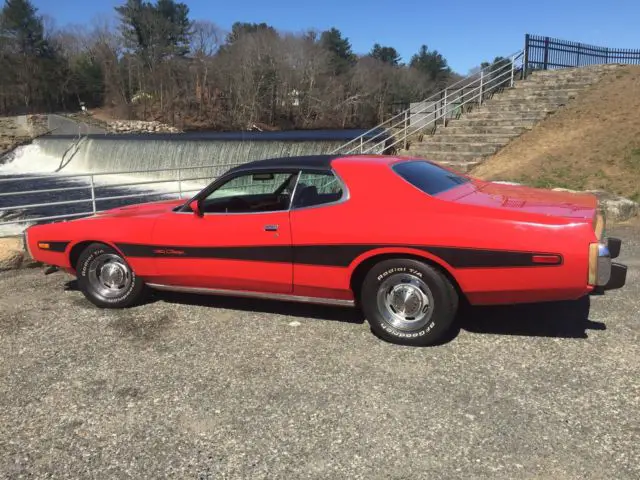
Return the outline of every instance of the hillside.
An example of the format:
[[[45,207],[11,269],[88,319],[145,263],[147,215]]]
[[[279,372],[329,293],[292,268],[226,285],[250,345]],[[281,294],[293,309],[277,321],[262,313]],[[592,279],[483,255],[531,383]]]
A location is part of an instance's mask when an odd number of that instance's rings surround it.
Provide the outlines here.
[[[601,81],[585,90],[577,99],[510,143],[506,147],[471,171],[471,175],[484,179],[512,181],[545,188],[560,187],[580,190],[593,189],[604,190],[640,201],[640,66],[626,66],[608,75]]]

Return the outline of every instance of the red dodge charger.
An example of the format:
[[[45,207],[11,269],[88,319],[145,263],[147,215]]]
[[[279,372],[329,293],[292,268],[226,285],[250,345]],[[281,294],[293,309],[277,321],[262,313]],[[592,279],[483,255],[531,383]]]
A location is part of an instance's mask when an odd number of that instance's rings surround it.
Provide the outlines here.
[[[370,155],[324,156],[268,159],[244,164],[228,171],[188,201],[177,200],[122,207],[73,221],[31,226],[25,233],[25,242],[32,256],[47,265],[61,268],[77,276],[80,289],[97,307],[128,307],[140,301],[149,289],[242,296],[361,307],[374,332],[390,342],[424,346],[440,341],[453,324],[459,302],[481,305],[576,299],[587,294],[622,287],[626,279],[626,266],[611,261],[619,255],[621,241],[604,237],[604,218],[598,212],[595,196],[565,193],[480,181],[422,159]]]

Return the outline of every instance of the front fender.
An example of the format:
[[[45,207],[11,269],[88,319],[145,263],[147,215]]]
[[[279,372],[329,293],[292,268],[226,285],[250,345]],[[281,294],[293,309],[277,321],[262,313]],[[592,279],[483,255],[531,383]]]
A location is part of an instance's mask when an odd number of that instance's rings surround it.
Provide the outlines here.
[[[25,241],[32,256],[35,260],[45,264],[57,266],[75,275],[75,266],[72,260],[76,260],[79,255],[78,248],[93,243],[103,243],[114,249],[125,258],[137,275],[142,277],[155,273],[155,262],[151,259],[127,258],[117,246],[117,243],[149,243],[155,223],[155,218],[122,218],[97,216],[73,221],[39,225],[32,226],[25,230]]]

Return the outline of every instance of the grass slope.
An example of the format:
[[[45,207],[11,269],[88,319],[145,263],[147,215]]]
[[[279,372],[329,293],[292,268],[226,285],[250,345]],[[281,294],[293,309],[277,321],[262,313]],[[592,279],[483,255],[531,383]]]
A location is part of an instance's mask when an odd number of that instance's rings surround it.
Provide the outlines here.
[[[575,100],[512,142],[499,152],[474,169],[470,174],[488,180],[508,180],[544,188],[561,187],[579,190],[598,189],[640,200],[640,66],[628,66],[615,71],[585,91]]]

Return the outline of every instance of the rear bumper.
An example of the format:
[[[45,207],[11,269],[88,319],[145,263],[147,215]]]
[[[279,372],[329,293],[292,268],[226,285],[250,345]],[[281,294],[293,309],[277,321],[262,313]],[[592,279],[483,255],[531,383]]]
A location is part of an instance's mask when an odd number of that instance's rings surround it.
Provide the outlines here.
[[[627,267],[617,262],[611,261],[618,257],[621,249],[621,240],[617,238],[611,237],[598,245],[596,284],[592,293],[601,294],[608,290],[618,289],[623,287],[626,283]]]

